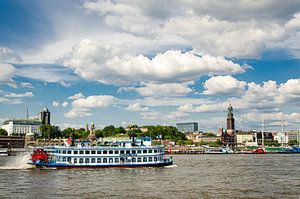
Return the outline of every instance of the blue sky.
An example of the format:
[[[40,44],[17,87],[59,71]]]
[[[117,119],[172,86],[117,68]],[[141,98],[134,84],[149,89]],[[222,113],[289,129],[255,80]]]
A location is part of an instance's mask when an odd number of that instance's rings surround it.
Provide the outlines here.
[[[125,126],[132,123],[140,125],[174,125],[178,122],[195,121],[199,123],[199,129],[205,131],[215,131],[221,126],[225,126],[226,111],[229,103],[233,105],[238,129],[260,129],[262,120],[265,119],[266,129],[272,131],[280,131],[283,117],[285,130],[298,129],[300,125],[300,39],[300,3],[293,1],[266,0],[258,1],[206,1],[183,1],[175,0],[169,1],[153,0],[149,1],[127,0],[122,1],[88,0],[45,1],[31,0],[27,1],[9,0],[1,0],[0,8],[0,122],[12,117],[25,117],[27,105],[31,116],[35,116],[46,105],[52,113],[52,123],[61,127],[79,127],[94,121],[98,129],[106,125]],[[235,9],[230,8],[231,4],[235,4]]]

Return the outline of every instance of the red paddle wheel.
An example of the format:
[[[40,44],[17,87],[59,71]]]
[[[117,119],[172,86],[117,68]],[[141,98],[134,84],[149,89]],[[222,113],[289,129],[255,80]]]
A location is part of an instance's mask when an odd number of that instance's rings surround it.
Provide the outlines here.
[[[34,164],[37,160],[38,160],[42,162],[43,162],[47,163],[48,161],[48,153],[42,149],[36,149],[31,156],[31,159]]]

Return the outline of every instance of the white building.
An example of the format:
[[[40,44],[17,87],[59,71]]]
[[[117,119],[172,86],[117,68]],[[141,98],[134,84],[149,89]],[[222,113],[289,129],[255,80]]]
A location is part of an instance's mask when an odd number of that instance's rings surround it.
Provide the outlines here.
[[[8,132],[8,136],[13,135],[11,134],[25,135],[29,135],[40,134],[40,130],[39,128],[41,125],[42,124],[40,119],[10,119],[3,122],[2,129],[4,129]]]
[[[244,145],[248,146],[250,142],[251,144],[249,145],[253,144],[254,140],[253,142],[253,134],[251,133],[237,133],[237,137],[236,138],[237,140],[237,144],[240,145]]]
[[[284,133],[280,132],[279,133],[275,133],[274,136],[274,140],[281,144],[281,145],[285,145],[284,146],[288,144],[289,140],[289,138],[288,133]]]

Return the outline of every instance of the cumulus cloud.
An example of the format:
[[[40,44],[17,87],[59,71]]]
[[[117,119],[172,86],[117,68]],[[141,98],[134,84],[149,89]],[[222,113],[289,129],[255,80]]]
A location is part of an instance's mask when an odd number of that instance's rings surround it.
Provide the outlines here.
[[[203,54],[208,54],[216,56],[221,56],[241,58],[256,58],[260,57],[261,53],[275,44],[284,44],[285,48],[290,48],[289,43],[285,40],[295,40],[295,35],[299,30],[300,26],[297,19],[300,4],[295,1],[282,2],[278,0],[272,1],[269,0],[260,2],[238,1],[225,2],[211,1],[152,1],[148,2],[134,1],[99,1],[87,1],[83,5],[89,13],[98,15],[100,20],[114,31],[123,32],[142,37],[149,38],[163,42],[163,38],[170,37],[175,35],[185,41],[188,46],[196,49]],[[232,9],[232,4],[234,4],[236,9]]]
[[[170,50],[163,53],[160,53],[151,59],[143,55],[138,55],[120,54],[120,50],[111,46],[103,45],[100,43],[87,40],[84,40],[74,47],[71,53],[64,59],[64,66],[74,69],[75,73],[87,80],[93,80],[104,84],[123,85],[128,85],[136,83],[145,82],[174,83],[179,83],[196,80],[203,75],[228,75],[246,72],[242,66],[222,57],[215,57],[207,55],[201,56],[197,55],[190,51],[188,52],[183,52],[175,50]]]
[[[22,60],[12,49],[5,47],[0,47],[0,61],[5,62],[21,62]]]
[[[70,104],[66,101],[65,101],[62,103],[62,107],[66,107]]]
[[[142,87],[136,88],[137,92],[143,96],[161,97],[164,96],[168,97],[179,96],[184,96],[192,92],[192,89],[183,84],[176,83],[160,84],[155,84],[149,83]]]
[[[81,93],[76,93],[78,94],[74,94],[74,95],[69,97],[69,99],[73,100],[82,99],[86,97]]]
[[[18,98],[29,97],[33,97],[34,96],[32,92],[26,92],[24,93],[19,93],[21,94],[17,93],[8,93],[4,95],[5,97],[10,98]]]
[[[159,112],[155,111],[151,111],[147,112],[141,112],[140,115],[141,115],[143,119],[148,120],[165,120],[163,121],[172,120],[177,120],[179,119],[188,117],[188,114],[183,112],[177,111],[173,111],[167,114],[163,114]]]
[[[205,89],[203,92],[203,94],[210,95],[236,95],[241,94],[244,92],[247,85],[247,83],[243,81],[240,81],[230,76],[214,76],[216,77],[212,77],[204,82],[203,85]]]
[[[0,77],[0,83],[3,82],[1,83],[6,83],[13,82],[12,77],[13,77],[16,70],[15,67],[10,64],[2,63],[0,61],[0,72],[1,70]]]
[[[74,100],[72,103],[72,109],[66,113],[65,112],[65,117],[70,118],[83,117],[92,116],[91,109],[108,107],[109,106],[113,104],[114,104],[117,99],[115,97],[108,95],[97,95],[85,97],[82,97],[82,95],[80,92],[74,99],[74,96],[72,97]],[[81,97],[82,98],[75,99],[77,97]]]
[[[132,103],[134,104],[129,104],[127,108],[125,109],[127,110],[137,112],[143,111],[147,111],[150,109],[148,107],[144,107],[139,103]]]
[[[60,105],[60,103],[56,101],[53,101],[52,104],[52,106],[57,107],[61,106]]]

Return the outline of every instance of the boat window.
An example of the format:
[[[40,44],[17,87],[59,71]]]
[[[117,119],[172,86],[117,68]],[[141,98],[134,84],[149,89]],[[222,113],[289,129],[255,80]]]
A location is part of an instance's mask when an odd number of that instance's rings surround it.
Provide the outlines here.
[[[138,158],[138,162],[141,162],[141,158]]]
[[[116,150],[115,149],[114,154],[119,154],[119,152],[120,151]]]
[[[72,152],[75,154],[78,154],[78,151],[76,150]]]
[[[152,160],[152,157],[150,157],[148,158],[149,162],[152,162],[153,158]]]
[[[68,150],[67,153],[67,154],[71,154],[72,151]]]
[[[126,159],[126,162],[131,162],[131,159]]]
[[[97,158],[97,163],[101,163],[101,158]]]
[[[79,161],[79,163],[83,163],[83,158],[80,158]]]
[[[86,154],[90,154],[90,151],[86,150],[85,153]]]
[[[156,150],[155,148],[154,153],[157,153],[157,149]]]
[[[81,151],[78,152],[81,154],[85,153],[81,150]]]
[[[92,150],[91,153],[92,154],[96,154],[96,151]]]
[[[141,152],[141,150],[138,150],[137,153],[140,154]]]
[[[85,162],[85,163],[89,163],[90,162],[88,157],[87,159],[86,157]]]
[[[67,160],[67,162],[71,162],[71,157],[68,157]]]
[[[63,150],[63,154],[66,154],[66,150]]]
[[[61,150],[58,150],[58,153],[61,153]]]
[[[152,150],[148,150],[148,153],[152,153]]]
[[[136,150],[132,150],[132,154],[136,154]]]
[[[147,162],[147,157],[144,157],[143,160],[143,162]]]
[[[157,161],[157,157],[154,157],[154,161]]]
[[[122,150],[121,149],[120,154],[124,154],[124,150]]]
[[[91,161],[91,163],[95,163],[95,158],[92,158]]]
[[[78,163],[77,162],[77,158],[74,158],[74,164]]]
[[[147,150],[143,150],[143,153],[147,153]]]
[[[115,163],[119,163],[119,158],[115,158]]]
[[[109,163],[113,163],[113,158],[109,158]]]
[[[103,163],[107,163],[107,158],[103,158]]]
[[[105,150],[104,149],[103,154],[107,154],[107,151]]]
[[[110,149],[109,154],[113,154],[113,151],[111,150]]]
[[[125,162],[124,161],[124,158],[120,158],[121,163]]]
[[[132,158],[132,162],[136,162],[136,158]]]
[[[66,162],[66,157],[63,157],[62,162]]]
[[[159,158],[160,162],[162,159],[161,155]]]
[[[99,150],[98,149],[97,154],[101,154],[101,151]]]
[[[128,150],[126,150],[126,154],[130,154],[130,151]]]

